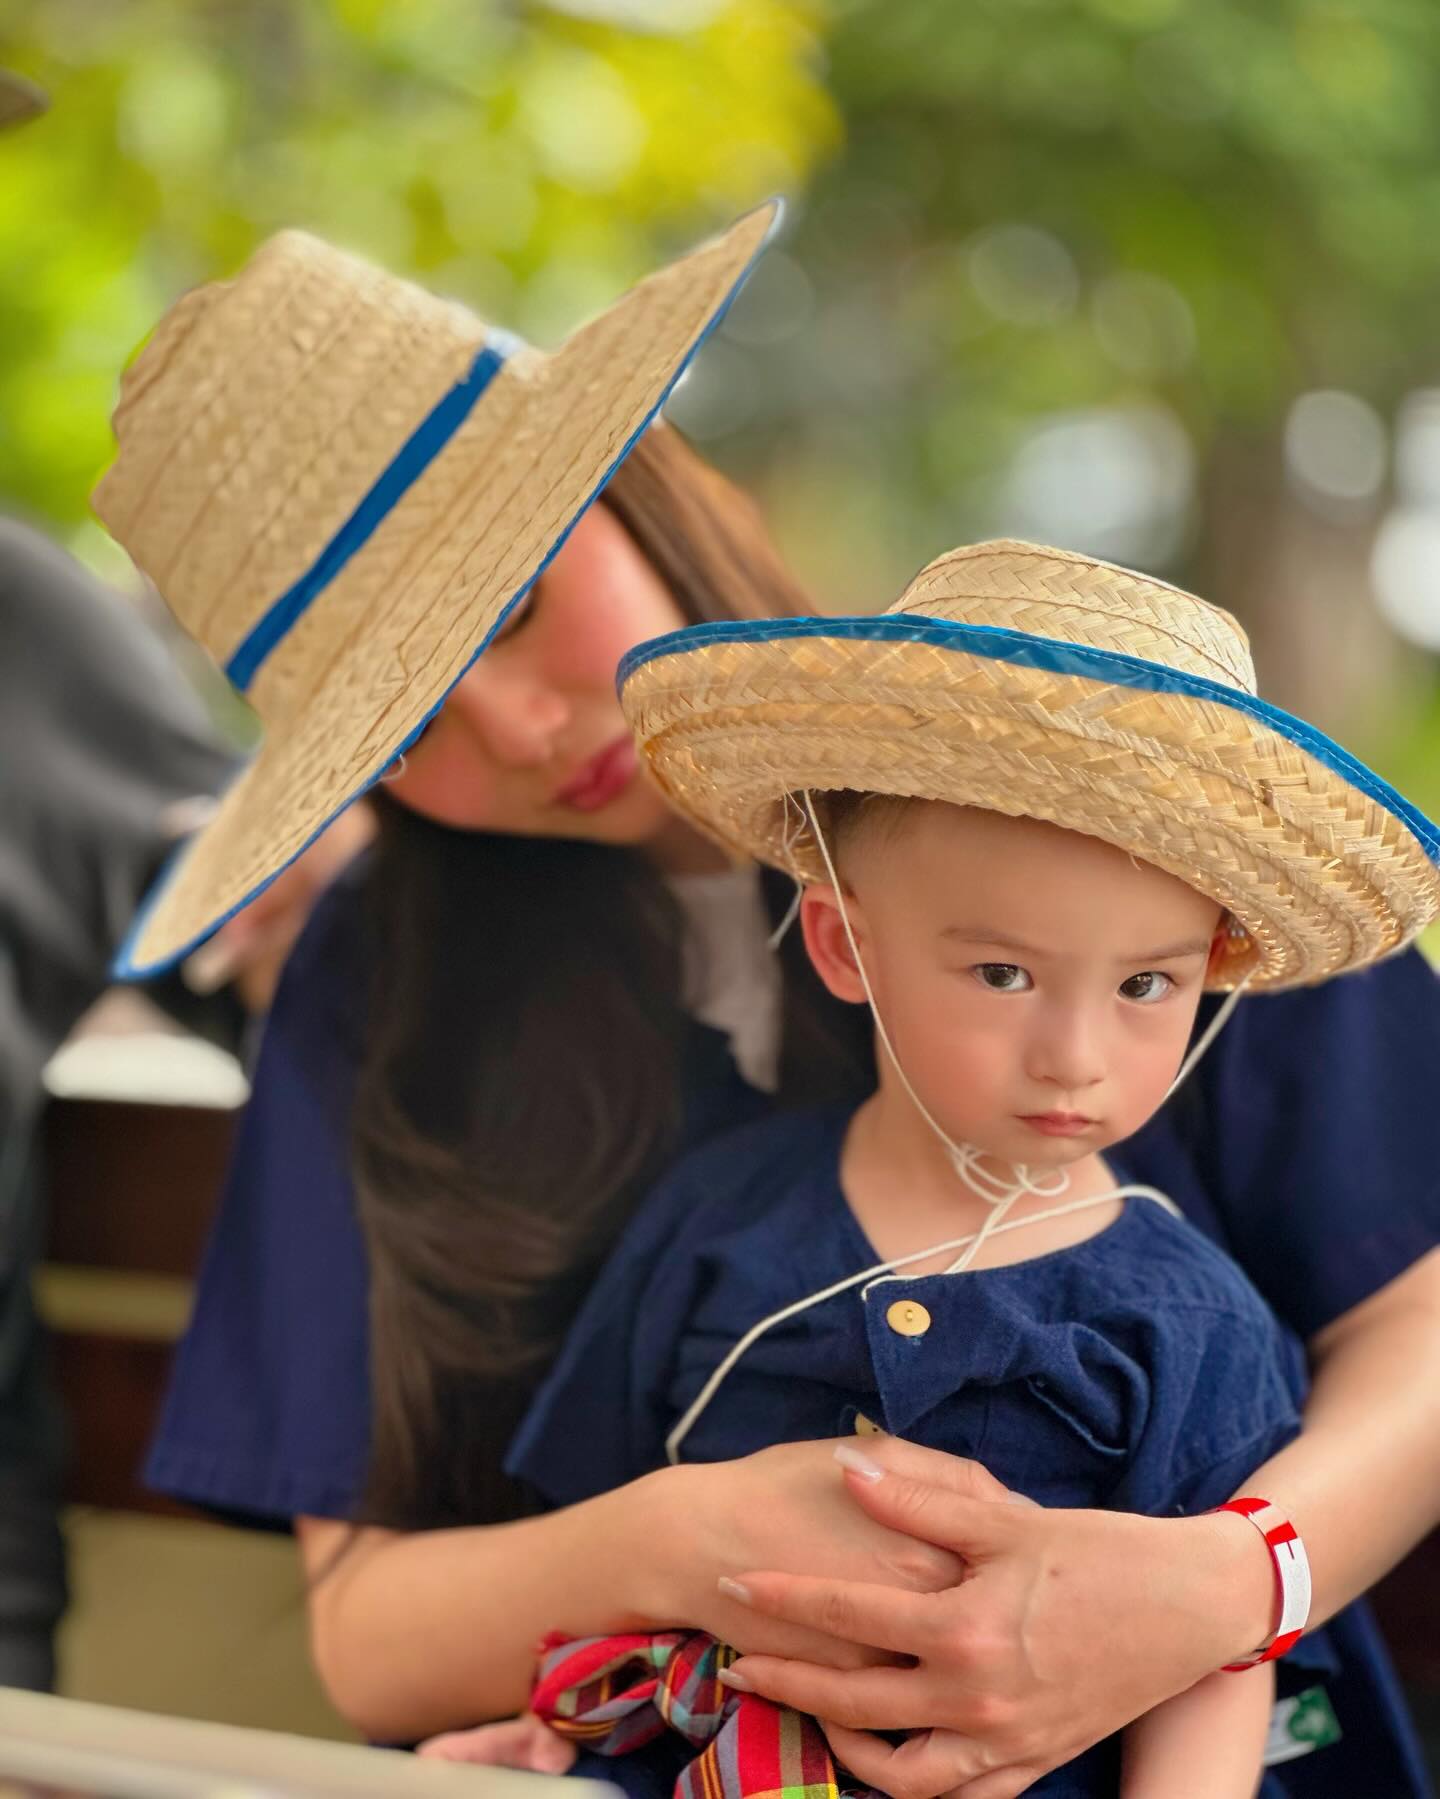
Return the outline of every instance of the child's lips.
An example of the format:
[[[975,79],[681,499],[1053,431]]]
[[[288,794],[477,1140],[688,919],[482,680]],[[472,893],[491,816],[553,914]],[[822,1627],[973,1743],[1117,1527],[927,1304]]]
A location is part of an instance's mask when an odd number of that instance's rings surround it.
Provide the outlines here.
[[[1019,1115],[1020,1121],[1045,1135],[1061,1137],[1070,1137],[1082,1135],[1096,1127],[1098,1121],[1086,1115],[1075,1113],[1053,1111],[1044,1114]]]

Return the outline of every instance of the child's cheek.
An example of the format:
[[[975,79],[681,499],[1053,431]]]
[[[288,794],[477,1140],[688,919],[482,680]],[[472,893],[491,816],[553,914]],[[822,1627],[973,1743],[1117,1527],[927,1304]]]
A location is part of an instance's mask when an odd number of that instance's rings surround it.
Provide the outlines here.
[[[1184,1053],[1188,1032],[1168,1031],[1164,1034],[1156,1033],[1155,1040],[1137,1045],[1126,1059],[1122,1080],[1117,1083],[1115,1121],[1124,1136],[1136,1132],[1162,1107]]]
[[[947,1044],[936,1058],[934,1087],[957,1117],[957,1127],[967,1127],[967,1134],[983,1134],[987,1126],[1009,1118],[1011,1092],[1016,1078],[1010,1062],[1010,1049],[1004,1033],[980,1034],[970,1030],[951,1045]]]

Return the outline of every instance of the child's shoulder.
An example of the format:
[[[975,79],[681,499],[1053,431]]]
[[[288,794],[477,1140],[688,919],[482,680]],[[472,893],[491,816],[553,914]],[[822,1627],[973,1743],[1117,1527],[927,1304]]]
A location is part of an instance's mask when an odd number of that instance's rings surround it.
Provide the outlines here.
[[[1198,1511],[1218,1503],[1295,1434],[1305,1385],[1302,1351],[1237,1263],[1194,1225],[1146,1199],[1130,1200],[1123,1242],[1109,1269],[1111,1315],[1107,1335],[1145,1369],[1145,1441],[1114,1503],[1142,1511]]]
[[[1097,1274],[1109,1292],[1111,1305],[1147,1320],[1155,1337],[1229,1343],[1283,1359],[1287,1334],[1268,1303],[1233,1257],[1192,1223],[1149,1199],[1131,1198],[1121,1229],[1104,1234],[1111,1240]],[[1104,1237],[1092,1240],[1097,1247],[1104,1245]]]
[[[1165,1278],[1177,1302],[1225,1309],[1233,1307],[1246,1312],[1259,1307],[1267,1318],[1274,1316],[1244,1270],[1222,1247],[1184,1216],[1148,1198],[1131,1198],[1127,1206],[1126,1223],[1129,1227],[1120,1246],[1123,1257],[1141,1278],[1158,1272]]]
[[[717,1168],[732,1168],[744,1177],[765,1172],[782,1179],[790,1172],[812,1163],[815,1157],[839,1145],[855,1108],[837,1104],[773,1110],[742,1125],[721,1132],[692,1148],[677,1161],[666,1180],[685,1178],[693,1173],[699,1178],[709,1178]]]
[[[645,1205],[697,1204],[728,1209],[758,1209],[798,1186],[806,1186],[815,1180],[835,1180],[839,1174],[839,1155],[851,1114],[851,1106],[807,1106],[801,1110],[779,1110],[711,1137],[680,1157],[654,1188]]]
[[[772,1217],[787,1199],[805,1205],[816,1193],[833,1191],[838,1181],[839,1154],[852,1109],[833,1106],[776,1112],[707,1140],[680,1158],[651,1191],[636,1214],[627,1234],[671,1229],[682,1220],[695,1230],[720,1222],[733,1229],[759,1217]]]

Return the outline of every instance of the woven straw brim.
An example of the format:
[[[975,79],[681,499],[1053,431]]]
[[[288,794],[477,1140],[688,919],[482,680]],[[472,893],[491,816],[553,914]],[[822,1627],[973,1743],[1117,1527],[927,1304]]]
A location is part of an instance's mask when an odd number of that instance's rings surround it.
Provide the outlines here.
[[[1169,872],[1219,902],[1245,930],[1209,984],[1275,989],[1313,982],[1365,965],[1400,948],[1440,911],[1440,873],[1408,825],[1367,793],[1254,717],[1220,702],[1132,688],[920,642],[782,634],[761,641],[718,642],[637,661],[621,688],[624,709],[655,778],[675,809],[725,846],[811,881],[827,878],[805,820],[787,795],[848,789],[939,800],[1044,820],[1106,841]]]
[[[412,742],[657,411],[761,250],[776,215],[774,206],[760,209],[715,241],[647,279],[548,357],[524,350],[506,362],[465,424],[263,666],[250,692],[261,715],[274,720],[255,761],[226,793],[212,821],[172,864],[135,927],[117,970],[132,977],[172,963],[255,895]]]

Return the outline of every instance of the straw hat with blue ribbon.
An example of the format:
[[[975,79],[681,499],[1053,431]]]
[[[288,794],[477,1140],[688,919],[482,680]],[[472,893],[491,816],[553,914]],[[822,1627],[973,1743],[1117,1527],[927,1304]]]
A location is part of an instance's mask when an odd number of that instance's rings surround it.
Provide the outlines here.
[[[116,964],[121,976],[143,975],[176,961],[255,895],[412,742],[646,427],[747,276],[779,218],[773,202],[644,281],[548,355],[520,345],[470,312],[297,231],[271,238],[233,280],[192,291],[168,312],[124,380],[115,419],[119,455],[95,493],[95,510],[177,615],[256,708],[264,732],[257,756],[223,798],[211,823],[179,854],[146,904]]]
[[[962,548],[928,566],[887,613],[860,618],[800,618],[694,626],[636,648],[621,666],[622,703],[650,769],[675,809],[733,851],[770,863],[807,882],[826,878],[806,815],[789,796],[843,790],[928,798],[1044,820],[1108,841],[1210,895],[1232,915],[1229,952],[1210,980],[1216,988],[1281,989],[1358,968],[1405,946],[1440,910],[1440,832],[1391,788],[1318,730],[1257,698],[1247,638],[1231,615],[1160,581],[1078,554],[1009,540]]]

